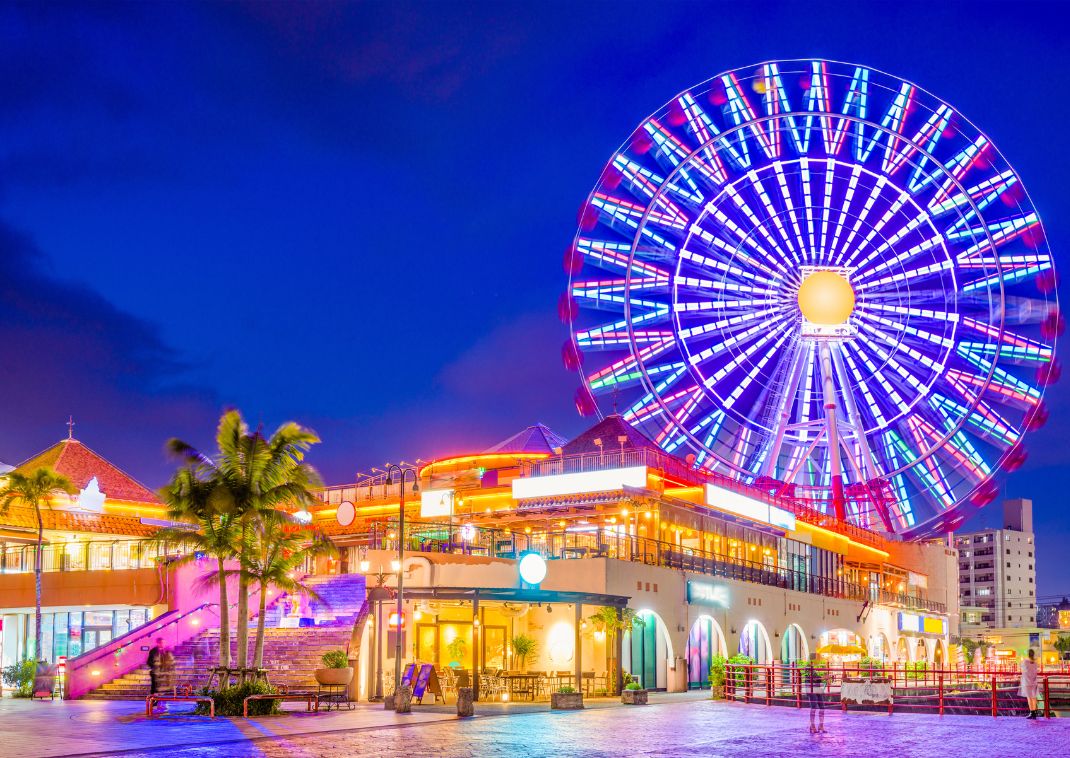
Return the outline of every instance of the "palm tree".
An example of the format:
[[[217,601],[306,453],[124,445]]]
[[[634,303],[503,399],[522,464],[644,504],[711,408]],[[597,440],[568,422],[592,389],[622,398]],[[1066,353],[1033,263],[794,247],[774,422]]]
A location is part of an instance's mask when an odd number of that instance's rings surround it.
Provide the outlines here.
[[[265,638],[265,622],[268,588],[272,586],[291,594],[303,593],[315,600],[323,600],[317,593],[296,579],[295,574],[307,558],[336,552],[333,543],[318,530],[296,523],[289,514],[279,511],[273,511],[262,514],[254,528],[254,543],[248,552],[242,571],[259,585],[259,607],[253,668],[262,668]]]
[[[41,585],[42,561],[43,525],[40,506],[49,499],[53,493],[60,491],[73,495],[78,490],[70,480],[46,467],[40,467],[28,474],[12,472],[6,475],[6,480],[0,492],[0,514],[5,514],[11,504],[17,501],[34,508],[38,529],[34,566],[35,576],[35,647],[36,659],[41,659],[42,652],[41,648],[42,630],[41,600],[42,590]]]
[[[218,666],[229,669],[231,660],[229,599],[226,581],[226,561],[236,557],[236,521],[226,491],[219,489],[213,481],[205,475],[210,472],[203,463],[191,463],[176,472],[171,481],[159,493],[168,507],[168,519],[193,525],[196,529],[173,527],[160,530],[155,536],[157,543],[185,548],[183,556],[175,560],[176,565],[192,562],[199,552],[214,558],[217,564],[216,581],[219,591],[220,646]]]
[[[617,665],[616,654],[616,636],[630,630],[635,626],[641,627],[645,626],[645,619],[638,615],[635,610],[626,607],[620,609],[620,615],[618,619],[618,609],[610,606],[603,606],[587,620],[593,623],[598,630],[606,632],[607,668],[607,681],[609,692],[616,692],[617,683],[616,678]]]
[[[237,609],[237,668],[246,669],[248,661],[248,610],[250,575],[247,570],[256,526],[262,516],[284,506],[307,505],[316,500],[312,489],[322,484],[315,470],[303,460],[305,451],[320,440],[315,433],[293,422],[284,423],[268,438],[258,429],[252,433],[238,411],[230,410],[221,415],[216,436],[217,452],[213,458],[203,454],[187,443],[173,439],[168,444],[170,451],[198,470],[198,477],[211,484],[212,496],[235,522],[235,552],[240,564]]]

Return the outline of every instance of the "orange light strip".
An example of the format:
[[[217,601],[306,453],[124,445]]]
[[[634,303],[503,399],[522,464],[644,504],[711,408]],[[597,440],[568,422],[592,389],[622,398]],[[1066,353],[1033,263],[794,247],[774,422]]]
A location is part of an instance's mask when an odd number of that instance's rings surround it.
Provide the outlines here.
[[[550,453],[517,452],[509,453],[489,453],[450,457],[436,460],[424,465],[419,470],[419,475],[423,475],[424,471],[435,466],[443,466],[482,461],[488,462],[502,460],[541,459],[550,457]]]

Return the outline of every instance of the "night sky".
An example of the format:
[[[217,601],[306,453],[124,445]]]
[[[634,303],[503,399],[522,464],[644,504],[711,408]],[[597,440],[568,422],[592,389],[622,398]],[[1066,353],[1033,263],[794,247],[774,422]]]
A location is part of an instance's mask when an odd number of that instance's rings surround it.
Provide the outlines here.
[[[570,437],[586,426],[571,404],[577,379],[562,369],[559,350],[567,334],[554,309],[567,280],[560,264],[580,206],[611,153],[641,121],[675,93],[724,70],[772,58],[825,57],[866,64],[916,82],[952,104],[989,134],[1022,176],[1044,221],[1059,267],[1070,266],[1069,44],[1065,4],[737,2],[725,3],[368,3],[355,5],[246,3],[28,4],[0,5],[0,460],[15,464],[64,436],[72,413],[77,437],[154,487],[163,483],[170,468],[162,444],[171,435],[208,446],[219,410],[232,405],[269,427],[291,418],[315,428],[324,439],[312,458],[329,482],[347,481],[375,464],[485,448],[537,420]],[[1035,498],[1042,595],[1070,592],[1060,553],[1069,538],[1070,449],[1061,434],[1070,422],[1070,384],[1050,391],[1051,422],[1028,440],[1029,463],[1007,483],[1006,494]],[[998,504],[969,526],[997,524]]]

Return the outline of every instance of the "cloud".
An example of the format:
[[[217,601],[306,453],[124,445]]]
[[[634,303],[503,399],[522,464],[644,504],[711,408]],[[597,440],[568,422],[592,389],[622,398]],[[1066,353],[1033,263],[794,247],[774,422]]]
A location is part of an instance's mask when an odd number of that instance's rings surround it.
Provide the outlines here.
[[[45,257],[28,238],[0,221],[0,396],[0,459],[13,464],[60,439],[68,414],[75,416],[77,436],[125,468],[150,476],[165,469],[162,450],[166,436],[183,434],[210,427],[218,404],[208,390],[181,384],[187,367],[175,351],[162,341],[154,326],[116,308],[99,294],[77,283],[66,281],[48,271]]]

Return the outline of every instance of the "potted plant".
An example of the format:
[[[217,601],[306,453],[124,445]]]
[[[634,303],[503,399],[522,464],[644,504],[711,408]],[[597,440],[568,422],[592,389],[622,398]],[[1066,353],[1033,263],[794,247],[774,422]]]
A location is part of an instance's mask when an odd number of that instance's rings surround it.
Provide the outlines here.
[[[648,702],[648,691],[642,688],[639,683],[634,681],[626,685],[621,694],[621,701],[624,704],[637,705],[646,705]]]
[[[533,638],[523,634],[514,637],[511,642],[511,646],[514,654],[519,660],[521,670],[524,671],[528,657],[534,654],[537,646],[536,642]]]
[[[354,673],[353,668],[349,666],[347,653],[340,649],[327,651],[321,658],[324,668],[315,669],[314,674],[317,682],[322,685],[348,685],[352,680]]]
[[[551,710],[575,710],[584,708],[582,692],[577,691],[573,686],[562,686],[555,692],[551,693]]]
[[[711,695],[713,699],[723,699],[725,694],[726,670],[727,659],[724,656],[718,655],[711,656],[710,671]]]
[[[462,637],[455,637],[446,647],[447,653],[450,659],[449,665],[453,668],[458,668],[463,667],[464,660],[467,653],[467,643]]]

